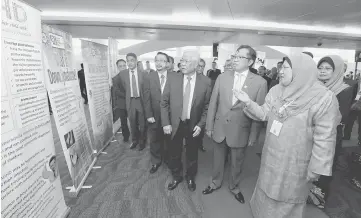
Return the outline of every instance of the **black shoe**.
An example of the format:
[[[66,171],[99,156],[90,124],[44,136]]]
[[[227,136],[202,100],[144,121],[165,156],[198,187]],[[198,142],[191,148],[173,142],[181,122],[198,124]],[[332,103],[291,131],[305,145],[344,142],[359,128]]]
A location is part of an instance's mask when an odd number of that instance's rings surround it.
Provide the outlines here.
[[[211,194],[212,192],[216,190],[217,189],[214,189],[209,186],[207,186],[206,189],[205,189],[201,192],[205,195]]]
[[[123,140],[124,144],[125,143],[129,142],[129,137],[125,138]]]
[[[239,193],[235,195],[235,198],[242,204],[244,204],[245,203],[243,194],[240,192]]]
[[[173,190],[177,187],[179,183],[181,183],[183,179],[178,179],[180,180],[175,180],[168,184],[168,190]]]
[[[156,172],[160,166],[162,164],[158,163],[160,164],[156,164],[152,165],[152,168],[150,170],[150,174],[152,174]]]
[[[134,142],[130,145],[130,149],[135,149],[137,147],[138,143]]]
[[[139,147],[138,151],[140,151],[144,150],[145,146],[146,145],[139,145]]]
[[[196,185],[194,180],[192,178],[190,181],[189,179],[187,183],[188,185],[188,189],[193,192],[196,190]]]
[[[200,150],[203,152],[206,152],[205,148],[202,146],[200,146],[199,149]]]

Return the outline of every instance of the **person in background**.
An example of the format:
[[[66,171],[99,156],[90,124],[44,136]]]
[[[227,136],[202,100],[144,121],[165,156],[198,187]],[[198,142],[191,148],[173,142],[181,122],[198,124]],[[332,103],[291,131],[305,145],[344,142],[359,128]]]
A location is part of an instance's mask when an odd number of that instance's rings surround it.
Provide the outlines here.
[[[122,96],[125,96],[126,107],[129,118],[131,128],[132,142],[130,149],[135,149],[139,144],[139,151],[141,151],[145,148],[146,140],[146,123],[144,110],[143,97],[143,87],[144,77],[148,74],[141,70],[137,68],[138,63],[136,54],[132,53],[127,53],[126,57],[128,69],[123,71],[119,73],[120,77],[120,86],[125,88],[118,88],[122,92]]]
[[[127,68],[126,61],[122,59],[118,59],[116,63],[118,70],[119,73],[112,79],[113,81],[114,102],[115,106],[117,109],[115,110],[119,110],[119,114],[121,123],[122,134],[124,143],[129,141],[130,133],[128,125],[128,114],[126,108],[126,100],[125,89],[123,85],[122,86],[121,78],[120,74],[123,73],[127,72]]]
[[[160,104],[165,87],[168,81],[168,78],[173,76],[174,72],[171,70],[167,70],[168,55],[162,52],[158,52],[155,58],[155,64],[157,72],[152,72],[145,78],[144,85],[144,102],[145,114],[148,124],[148,135],[150,143],[150,147],[151,161],[152,166],[150,170],[151,174],[155,173],[163,162],[168,162],[168,156],[166,152],[166,149],[169,144],[169,136],[165,135],[163,131],[161,119],[161,113]]]
[[[224,74],[225,72],[229,72],[233,71],[232,60],[231,59],[227,59],[225,62],[224,69]]]
[[[279,77],[278,79],[279,71],[279,67],[278,69],[279,64],[278,63],[277,68],[275,67],[274,66],[271,70],[272,79],[270,83],[269,90],[273,87],[277,85],[278,83],[279,85]]]
[[[207,135],[214,141],[213,162],[213,167],[211,179],[211,183],[201,192],[206,195],[220,188],[224,178],[226,153],[228,149],[231,157],[230,164],[229,190],[234,196],[236,200],[243,204],[244,202],[244,197],[240,189],[241,174],[246,152],[246,148],[255,145],[264,122],[253,121],[243,114],[243,104],[237,100],[233,94],[232,89],[244,89],[251,97],[255,101],[259,104],[263,104],[267,91],[267,82],[259,76],[250,72],[250,68],[254,65],[256,58],[256,51],[251,47],[247,45],[241,45],[232,57],[233,70],[219,76],[214,87],[208,110],[206,127]]]
[[[185,51],[181,60],[181,68],[182,74],[177,74],[173,77],[169,77],[163,95],[161,103],[161,119],[164,133],[171,136],[171,141],[169,144],[169,150],[170,160],[169,167],[172,173],[173,181],[168,184],[168,190],[172,190],[176,188],[183,179],[183,172],[182,155],[183,141],[185,138],[186,150],[186,177],[188,188],[191,192],[196,189],[195,177],[198,169],[198,145],[200,134],[205,125],[211,91],[211,82],[207,77],[197,74],[196,69],[200,59],[198,51]]]
[[[307,51],[305,51],[301,53],[309,55],[313,60],[314,57],[312,53]]]
[[[168,55],[169,62],[168,60],[167,65],[167,70],[170,71],[174,72],[174,58],[173,57]]]
[[[265,143],[263,148],[258,179],[250,204],[254,218],[298,218],[305,217],[306,200],[310,189],[311,182],[316,181],[321,175],[330,176],[332,172],[332,166],[336,141],[336,130],[341,120],[338,101],[334,93],[321,84],[317,79],[317,66],[310,56],[303,54],[285,57],[279,76],[281,83],[270,90],[266,97],[265,103],[261,106],[250,99],[244,90],[234,90],[237,99],[244,103],[244,112],[252,119],[268,121]]]
[[[149,74],[151,73],[149,72],[154,72],[154,71],[152,68],[151,70],[150,63],[149,61],[146,61],[146,70],[145,71]]]
[[[269,91],[270,84],[272,80],[271,78],[266,75],[267,71],[266,67],[264,66],[260,66],[258,69],[258,74],[267,81],[267,88]]]
[[[221,73],[221,71],[220,70],[215,67],[217,67],[217,63],[216,62],[212,62],[212,69],[211,69],[207,71],[207,75],[211,80],[212,84],[212,88],[213,87],[217,78]]]
[[[196,69],[196,73],[200,75],[204,76],[204,71],[206,64],[204,60],[205,59],[200,59],[199,63]],[[203,145],[203,141],[205,132],[203,129],[202,131],[199,138],[200,139],[199,144],[199,150],[202,150],[200,151],[204,152],[206,151]]]
[[[180,67],[181,65],[181,63],[178,63],[177,68],[178,66],[178,70],[177,73],[181,73]]]
[[[335,94],[337,98],[339,106],[339,110],[341,114],[342,118],[340,123],[338,123],[337,130],[336,143],[335,154],[334,156],[332,172],[335,172],[336,166],[342,149],[343,127],[347,120],[350,110],[351,105],[353,98],[353,92],[352,87],[344,83],[343,79],[344,75],[344,63],[341,57],[336,55],[332,55],[321,58],[317,65],[318,69],[318,75],[317,73],[318,80],[322,82],[325,86]],[[311,201],[314,205],[320,208],[324,208],[326,200],[328,199],[329,194],[330,184],[332,180],[332,176],[321,176],[318,181],[314,183],[315,186],[311,189],[310,200],[317,199],[316,201]]]
[[[84,72],[83,63],[81,63],[81,70],[78,71],[78,76],[80,88],[81,96],[82,96],[84,100],[84,104],[88,104],[87,90],[86,87],[85,76]]]
[[[144,69],[142,61],[138,61],[137,64],[137,69],[138,69],[143,72],[147,72],[145,71],[144,70]]]

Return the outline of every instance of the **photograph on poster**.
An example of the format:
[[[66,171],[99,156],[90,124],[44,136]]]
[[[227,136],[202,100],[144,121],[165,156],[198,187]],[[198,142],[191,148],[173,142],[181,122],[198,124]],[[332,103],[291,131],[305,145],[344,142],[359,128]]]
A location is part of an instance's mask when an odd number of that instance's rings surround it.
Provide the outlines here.
[[[75,140],[73,130],[70,131],[64,135],[64,138],[67,148],[70,148],[75,142]]]
[[[55,181],[58,175],[58,169],[56,157],[55,155],[51,157],[47,163],[45,163],[44,169],[42,175],[43,178],[49,180],[51,182]]]

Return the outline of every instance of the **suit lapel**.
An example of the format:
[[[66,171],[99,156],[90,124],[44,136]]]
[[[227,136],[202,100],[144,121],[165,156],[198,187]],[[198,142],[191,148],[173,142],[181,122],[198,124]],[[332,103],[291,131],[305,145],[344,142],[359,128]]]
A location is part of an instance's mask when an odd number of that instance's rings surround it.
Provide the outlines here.
[[[130,85],[132,81],[131,80],[129,75],[130,71],[128,68],[126,75],[125,74],[126,80],[124,81],[130,81],[125,84],[127,90],[125,91],[130,94],[128,95],[131,96],[130,92],[131,94],[131,89]]]
[[[232,105],[233,99],[233,92],[232,88],[233,90],[234,78],[234,72],[235,71],[231,72],[227,75],[226,80],[224,84],[226,86],[224,86],[226,91],[227,101],[227,106],[230,108],[232,108],[233,104]]]
[[[150,72],[152,78],[155,82],[159,91],[161,92],[161,85],[160,84],[158,72]]]
[[[249,72],[248,73],[248,74],[245,80],[243,85],[242,90],[243,91],[247,93],[249,96],[249,89],[253,87],[252,85],[254,77],[253,73]],[[232,107],[232,108],[235,107],[241,103],[238,99],[235,104]]]
[[[195,85],[194,90],[192,101],[191,108],[192,108],[195,101],[197,97],[200,97],[202,89],[201,84],[202,83],[201,80],[202,79],[201,76],[196,73],[196,81]]]

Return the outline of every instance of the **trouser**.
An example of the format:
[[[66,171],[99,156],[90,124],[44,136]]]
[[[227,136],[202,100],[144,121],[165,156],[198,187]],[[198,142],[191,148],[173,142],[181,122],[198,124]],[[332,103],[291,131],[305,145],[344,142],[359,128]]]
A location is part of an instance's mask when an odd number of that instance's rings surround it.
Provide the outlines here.
[[[214,145],[213,164],[213,167],[211,188],[216,189],[220,188],[222,184],[224,175],[225,167],[225,161],[228,148],[229,149],[230,155],[230,166],[229,185],[229,189],[232,193],[236,194],[240,192],[239,185],[241,178],[242,167],[244,162],[245,157],[246,147],[233,148],[228,146],[225,139],[223,142],[219,143],[213,142],[217,144]]]
[[[334,173],[336,169],[337,162],[340,156],[342,148],[343,129],[343,126],[341,125],[340,124],[337,128],[336,145],[334,159],[333,163],[332,172]],[[319,180],[313,183],[317,186],[325,193],[325,199],[327,199],[329,192],[330,188],[330,184],[333,178],[332,176],[320,176]]]
[[[129,115],[129,119],[131,128],[132,142],[141,146],[145,146],[146,144],[146,139],[145,118],[144,111],[143,109],[140,98],[131,98],[130,100]]]
[[[346,139],[350,139],[352,130],[353,128],[354,123],[356,120],[357,118],[358,122],[358,126],[359,124],[358,131],[358,141],[361,141],[361,111],[351,110],[346,122],[344,130],[344,136]]]
[[[126,109],[119,109],[120,111],[120,116],[121,126],[123,137],[126,140],[128,140],[130,135],[130,131],[128,125],[127,116],[128,118]]]
[[[80,87],[81,95],[84,99],[85,102],[83,103],[85,104],[89,103],[88,102],[87,92],[86,87],[82,86]]]
[[[164,134],[161,124],[156,122],[152,124],[148,124],[148,135],[150,144],[151,164],[153,165],[157,164],[161,164],[165,159],[167,156],[166,152],[166,148],[169,144],[169,140],[170,136]]]
[[[183,139],[185,139],[186,143],[185,150],[186,148],[186,180],[190,180],[190,179],[194,180],[197,173],[198,167],[198,152],[199,134],[197,137],[193,137],[193,129],[190,125],[189,119],[184,121],[180,121],[177,131],[174,136],[171,140],[169,144],[169,169],[171,170],[173,178],[176,180],[182,179],[183,171],[182,157]]]

